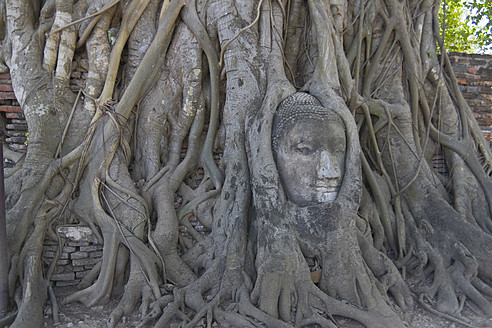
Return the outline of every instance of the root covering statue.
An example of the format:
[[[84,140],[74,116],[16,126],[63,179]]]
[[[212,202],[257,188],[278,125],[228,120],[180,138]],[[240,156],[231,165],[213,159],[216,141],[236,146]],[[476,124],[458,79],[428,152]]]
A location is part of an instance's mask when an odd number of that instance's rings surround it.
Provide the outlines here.
[[[261,309],[288,322],[292,321],[298,324],[311,315],[308,309],[314,304],[325,304],[327,313],[338,314],[347,311],[355,312],[363,323],[380,322],[392,323],[397,327],[403,327],[403,323],[393,312],[389,304],[388,293],[393,295],[405,310],[414,304],[409,290],[396,268],[388,258],[373,247],[369,236],[358,228],[358,211],[362,192],[360,160],[360,146],[353,137],[355,125],[349,116],[341,114],[348,108],[334,108],[340,104],[336,95],[329,96],[324,106],[314,97],[307,93],[298,92],[291,95],[281,102],[274,115],[271,131],[273,155],[278,173],[278,184],[277,195],[271,191],[273,187],[267,185],[265,190],[255,189],[254,196],[256,206],[258,235],[256,243],[257,250],[256,265],[257,278],[253,294]],[[318,267],[309,266],[307,261],[319,263]],[[264,171],[253,171],[253,175],[265,175]],[[293,308],[302,313],[293,316]],[[272,209],[272,201],[279,204]]]

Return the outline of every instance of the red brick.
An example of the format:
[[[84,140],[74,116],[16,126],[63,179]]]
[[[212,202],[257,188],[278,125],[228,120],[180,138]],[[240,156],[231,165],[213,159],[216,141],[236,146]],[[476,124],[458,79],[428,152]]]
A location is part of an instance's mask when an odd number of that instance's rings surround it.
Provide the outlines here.
[[[477,80],[481,79],[481,76],[480,75],[472,74],[468,74],[466,73],[464,74],[465,78],[469,79],[473,79]]]
[[[457,83],[461,85],[467,85],[467,81],[465,79],[461,79],[457,78]]]
[[[0,100],[15,99],[16,99],[14,92],[0,92]]]
[[[27,149],[27,145],[13,144],[9,144],[9,149],[16,151],[20,151],[25,150]],[[60,264],[59,261],[58,263]],[[69,262],[65,263],[66,264]],[[62,261],[61,259],[60,261]]]
[[[480,126],[491,126],[492,124],[492,114],[482,114],[477,117],[477,122],[478,122]]]
[[[0,79],[11,79],[10,74],[11,73],[0,73]]]
[[[15,119],[20,119],[24,118],[24,116],[22,112],[22,109],[18,106],[14,106],[20,108],[20,111],[18,112],[6,112],[6,118]]]
[[[477,107],[484,106],[490,105],[489,104],[487,101],[474,99],[470,99],[467,101],[470,107],[476,111],[477,109]]]
[[[469,67],[468,70],[468,72],[472,74],[476,74],[478,71],[479,70],[475,67]]]
[[[468,81],[470,82],[468,84],[472,86],[483,86],[488,87],[492,86],[492,81],[485,80],[481,79],[483,80]]]
[[[0,111],[3,112],[22,112],[22,108],[19,106],[1,105],[0,106]],[[6,118],[17,118],[17,116],[13,117],[6,116],[8,117]]]
[[[0,91],[7,91],[12,92],[13,90],[12,85],[8,84],[0,84]]]

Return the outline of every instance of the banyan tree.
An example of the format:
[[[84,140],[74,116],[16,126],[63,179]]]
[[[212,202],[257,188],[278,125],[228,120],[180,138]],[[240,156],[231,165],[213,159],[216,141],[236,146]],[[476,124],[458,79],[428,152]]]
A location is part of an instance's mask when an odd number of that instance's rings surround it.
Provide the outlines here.
[[[55,265],[41,260],[45,239],[57,240],[56,226],[66,224],[87,225],[104,245],[102,258],[76,292],[57,302],[80,302],[89,307],[119,300],[106,323],[114,328],[123,316],[141,310],[142,326],[167,327],[174,321],[193,328],[199,321],[226,327],[337,327],[337,319],[348,318],[368,327],[406,327],[400,313],[418,304],[463,324],[461,312],[465,306],[482,316],[492,316],[492,179],[492,153],[459,89],[440,35],[437,0],[61,0],[14,0],[1,2],[2,58],[10,71],[13,88],[27,120],[29,136],[27,153],[14,167],[6,170],[9,286],[13,315],[9,316],[10,327],[42,327],[44,306],[55,301],[49,279]],[[436,155],[444,158],[447,170],[436,171],[431,162]]]

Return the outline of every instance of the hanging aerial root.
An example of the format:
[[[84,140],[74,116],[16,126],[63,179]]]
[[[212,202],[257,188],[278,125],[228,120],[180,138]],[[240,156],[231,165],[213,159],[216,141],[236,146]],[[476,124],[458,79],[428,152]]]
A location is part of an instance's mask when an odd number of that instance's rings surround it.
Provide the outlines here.
[[[122,119],[122,123],[126,123],[135,105],[144,94],[150,90],[166,56],[167,49],[171,41],[175,24],[181,10],[184,5],[184,0],[178,0],[170,3],[165,12],[154,39],[147,50],[138,68],[120,100],[116,109],[116,111]],[[111,54],[110,72],[108,74],[104,88],[98,100],[99,103],[103,103],[112,97],[117,70],[124,45],[123,40],[119,50],[119,54],[115,53],[115,45]],[[127,33],[120,33],[116,43],[125,35],[125,41],[133,28],[126,26]],[[106,127],[106,135],[112,135],[112,127]],[[135,25],[137,20],[132,16],[131,24]],[[101,114],[94,116],[93,121],[98,119]]]
[[[120,199],[124,203],[133,209],[141,214],[144,218],[142,222],[146,222],[147,226],[147,238],[151,246],[154,251],[156,256],[159,258],[163,274],[162,280],[164,281],[168,280],[165,275],[165,264],[163,259],[158,249],[152,236],[151,229],[150,215],[147,202],[139,195],[135,192],[117,183],[112,179],[106,170],[106,183],[111,187],[123,194],[127,194],[129,198],[132,197],[145,209],[145,213],[128,202],[128,200],[123,199],[114,191],[110,188],[106,187],[114,196]],[[126,246],[130,248],[130,244]]]
[[[223,64],[223,60],[225,52],[228,46],[235,40],[244,32],[254,26],[258,21],[260,17],[261,11],[261,6],[264,0],[260,0],[257,7],[257,14],[255,18],[252,23],[251,23],[247,26],[241,29],[235,36],[225,43],[224,47],[223,45],[222,47],[219,58],[220,58],[219,63],[219,68],[222,68]]]
[[[49,72],[52,72],[55,68],[57,57],[59,54],[60,40],[62,36],[58,31],[60,26],[63,26],[69,23],[72,17],[72,5],[70,1],[64,0],[56,1],[56,7],[55,20],[52,27],[53,32],[49,36],[44,49],[43,63],[42,64],[44,69]]]
[[[90,19],[96,17],[98,20],[100,16],[108,11],[120,2],[120,0],[116,0],[113,2],[108,4],[100,10],[90,15],[77,20],[72,22],[57,29],[50,33],[53,34],[58,33],[64,29],[68,28],[84,21],[88,19]],[[79,47],[80,46],[76,47],[79,48]]]
[[[97,102],[100,104],[105,103],[108,99],[112,98],[114,88],[122,52],[131,33],[137,22],[150,1],[151,0],[137,0],[139,1],[134,1],[129,4],[124,13],[120,29],[117,39],[111,50],[109,68],[106,77],[106,79],[103,90]],[[93,123],[100,115],[97,112],[93,119]],[[131,107],[133,107],[132,103]]]
[[[220,190],[224,179],[223,174],[217,167],[213,158],[213,148],[215,136],[218,128],[219,114],[219,79],[221,63],[219,63],[217,54],[214,46],[205,28],[201,23],[196,10],[195,0],[187,3],[184,11],[183,20],[195,36],[206,54],[209,66],[209,73],[211,85],[210,106],[210,121],[205,142],[203,146],[202,155],[202,159],[207,170],[208,170],[216,189]]]
[[[54,326],[59,324],[59,309],[58,302],[57,302],[55,294],[51,285],[48,281],[46,281],[48,292],[49,298],[52,305],[52,314]]]

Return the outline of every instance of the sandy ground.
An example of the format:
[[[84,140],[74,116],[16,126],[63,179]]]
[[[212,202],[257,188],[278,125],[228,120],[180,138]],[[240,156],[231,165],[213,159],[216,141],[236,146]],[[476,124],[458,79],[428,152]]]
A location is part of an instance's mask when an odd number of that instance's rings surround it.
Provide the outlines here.
[[[60,304],[59,314],[60,320],[58,325],[53,324],[52,312],[50,307],[46,307],[45,312],[45,318],[44,327],[50,327],[97,328],[106,327],[106,321],[112,310],[117,305],[116,299],[105,306],[97,306],[92,308],[88,308],[79,303],[74,303],[66,305]],[[467,308],[464,309],[463,316],[471,321],[469,326],[459,324],[433,314],[426,310],[418,303],[414,309],[405,313],[399,313],[409,327],[418,328],[459,328],[463,327],[492,328],[492,318],[485,318],[475,315]],[[131,317],[124,317],[122,321],[117,325],[117,328],[130,327],[137,327],[139,323],[140,317],[137,310]],[[341,318],[337,322],[339,327],[350,328],[362,328],[363,326],[353,321]],[[68,289],[62,291],[58,291],[57,295],[69,293]],[[205,321],[195,327],[199,328],[206,327]],[[169,328],[178,328],[178,324],[170,324]],[[226,328],[215,323],[213,326],[219,328]],[[147,326],[152,328],[152,325]]]

